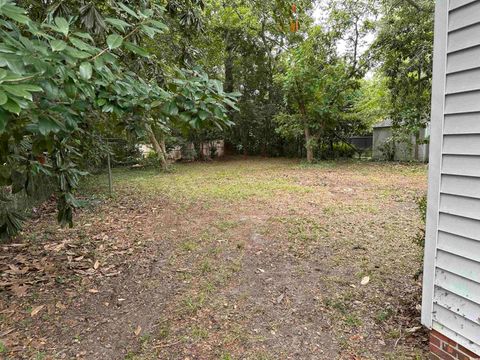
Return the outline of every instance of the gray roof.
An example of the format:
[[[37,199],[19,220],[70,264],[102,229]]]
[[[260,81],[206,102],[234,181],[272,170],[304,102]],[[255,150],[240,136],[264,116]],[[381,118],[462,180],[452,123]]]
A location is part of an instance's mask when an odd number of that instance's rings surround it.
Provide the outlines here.
[[[373,128],[385,128],[392,127],[393,123],[394,122],[390,119],[386,119],[381,122],[374,125]]]

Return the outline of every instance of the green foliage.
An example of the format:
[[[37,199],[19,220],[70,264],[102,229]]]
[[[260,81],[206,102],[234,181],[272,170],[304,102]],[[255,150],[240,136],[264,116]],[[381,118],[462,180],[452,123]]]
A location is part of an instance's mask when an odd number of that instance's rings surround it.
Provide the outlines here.
[[[371,132],[373,125],[374,125],[388,118],[391,114],[390,105],[390,94],[386,78],[377,74],[371,79],[363,79],[360,84],[360,87],[357,93],[353,111],[358,117],[362,119],[367,129]]]
[[[238,94],[226,94],[218,81],[211,80],[201,71],[178,70],[172,77],[164,79],[164,88],[153,79],[145,79],[142,73],[132,71],[120,58],[128,56],[135,58],[139,51],[147,54],[148,50],[136,45],[127,45],[134,35],[152,38],[164,32],[166,28],[161,20],[164,9],[154,3],[150,8],[132,9],[121,3],[117,10],[122,19],[121,23],[111,20],[116,26],[117,33],[113,31],[102,41],[78,30],[72,22],[60,16],[44,23],[39,23],[29,18],[25,11],[10,1],[2,0],[0,4],[0,153],[1,163],[0,186],[11,186],[14,192],[24,188],[28,191],[33,179],[42,174],[56,177],[59,222],[73,226],[73,211],[80,205],[74,196],[80,177],[85,174],[80,167],[83,155],[80,151],[82,142],[98,133],[99,128],[107,129],[118,126],[143,138],[147,126],[157,125],[166,129],[170,126],[178,126],[184,129],[213,125],[220,127],[231,125],[226,116],[227,109],[234,107]],[[6,213],[0,219],[0,230],[10,235],[20,228],[20,219]],[[22,182],[14,182],[19,173]],[[125,34],[127,26],[130,32]]]
[[[380,22],[378,35],[372,47],[372,51],[381,66],[381,70],[387,80],[387,85],[390,92],[390,117],[394,122],[396,132],[402,132],[408,135],[417,135],[430,118],[431,85],[433,52],[433,34],[434,0],[425,0],[414,2],[407,1],[397,2],[386,0],[381,3],[381,9],[384,15]]]
[[[322,159],[330,159],[347,158],[351,158],[355,155],[356,151],[354,147],[347,143],[341,142],[333,142],[330,144],[322,144],[322,145],[318,152],[317,158]]]
[[[320,139],[330,142],[337,136],[342,122],[348,121],[346,116],[352,103],[356,80],[351,76],[349,67],[342,58],[337,55],[336,44],[339,36],[335,32],[325,31],[320,25],[312,28],[305,40],[285,54],[283,60],[283,71],[276,76],[276,81],[282,85],[285,98],[287,113],[277,115],[276,119],[279,126],[277,130],[287,137],[295,137],[304,132],[308,161],[312,160],[313,152]]]

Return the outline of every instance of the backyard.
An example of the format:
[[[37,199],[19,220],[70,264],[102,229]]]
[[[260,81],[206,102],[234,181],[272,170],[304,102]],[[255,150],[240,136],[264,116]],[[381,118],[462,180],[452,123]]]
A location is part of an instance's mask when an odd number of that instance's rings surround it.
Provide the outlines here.
[[[422,250],[417,241],[423,225],[416,200],[426,193],[426,166],[354,161],[324,162],[308,165],[298,160],[252,158],[176,165],[169,174],[151,170],[114,170],[114,197],[108,198],[107,175],[90,176],[81,193],[86,206],[76,214],[74,229],[61,228],[56,222],[55,204],[47,203],[25,226],[25,230],[11,242],[1,245],[0,264],[0,310],[0,358],[29,359],[254,359],[420,359],[426,358],[426,335],[420,327],[420,306]]]

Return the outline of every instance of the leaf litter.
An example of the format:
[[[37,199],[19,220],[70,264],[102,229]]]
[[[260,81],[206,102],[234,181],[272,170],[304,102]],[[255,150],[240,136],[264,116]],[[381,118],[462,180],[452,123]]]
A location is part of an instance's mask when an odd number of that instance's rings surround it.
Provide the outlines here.
[[[330,169],[303,168],[290,161],[260,160],[182,167],[201,186],[222,187],[224,180],[212,180],[204,186],[204,171],[237,172],[261,182],[268,178],[285,178],[297,186],[279,190],[283,196],[237,198],[233,201],[206,197],[193,204],[178,197],[165,198],[160,194],[140,191],[127,180],[119,189],[121,197],[101,202],[94,208],[77,213],[78,224],[74,229],[61,229],[55,224],[53,211],[43,211],[43,215],[32,220],[26,231],[11,244],[0,245],[0,317],[0,340],[13,358],[30,358],[39,352],[64,357],[115,359],[133,353],[146,358],[154,356],[183,359],[187,357],[218,358],[218,354],[285,357],[311,353],[322,359],[376,359],[388,356],[409,358],[425,352],[426,337],[419,325],[420,282],[413,280],[411,263],[418,253],[407,230],[417,221],[414,198],[425,190],[425,171],[421,167],[347,163]],[[405,254],[399,258],[396,243],[379,243],[377,239],[392,239],[403,233],[399,240]],[[361,279],[361,286],[355,286],[361,273],[372,274]],[[226,224],[217,227],[220,219]]]

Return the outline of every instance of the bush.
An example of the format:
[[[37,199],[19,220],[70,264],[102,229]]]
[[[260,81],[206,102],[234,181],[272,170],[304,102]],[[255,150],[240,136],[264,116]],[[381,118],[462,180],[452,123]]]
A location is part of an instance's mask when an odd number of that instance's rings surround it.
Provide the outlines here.
[[[356,152],[354,148],[350,145],[343,142],[333,143],[333,146],[325,144],[319,145],[318,154],[318,158],[323,159],[348,158],[352,158]]]

